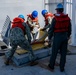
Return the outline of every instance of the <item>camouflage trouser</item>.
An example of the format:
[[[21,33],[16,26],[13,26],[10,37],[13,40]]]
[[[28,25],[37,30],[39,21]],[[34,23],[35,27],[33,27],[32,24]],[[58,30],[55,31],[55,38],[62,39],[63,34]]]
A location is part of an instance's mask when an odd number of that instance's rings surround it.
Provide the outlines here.
[[[8,53],[10,53],[8,55],[8,59],[11,59],[14,54],[15,50],[16,50],[18,45],[23,49],[26,50],[28,50],[30,60],[34,60],[35,58],[35,56],[31,47],[28,41],[26,40],[23,40],[19,41],[13,41],[11,45],[12,49],[11,47],[11,51],[10,49]]]
[[[8,59],[11,59],[14,53],[17,48],[17,46],[20,46],[22,49],[27,50],[29,51],[27,52],[31,55],[30,58],[32,61],[35,57],[34,58],[35,55],[34,54],[31,46],[27,39],[25,37],[23,31],[19,28],[14,28],[11,30],[10,37],[10,44],[12,48],[11,49],[10,51],[9,49],[8,55]]]

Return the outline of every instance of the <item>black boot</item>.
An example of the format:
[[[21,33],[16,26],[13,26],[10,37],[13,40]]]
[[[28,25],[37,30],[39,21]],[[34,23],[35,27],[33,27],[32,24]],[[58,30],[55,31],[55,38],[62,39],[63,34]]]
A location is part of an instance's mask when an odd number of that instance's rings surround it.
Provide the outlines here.
[[[38,62],[36,61],[31,61],[30,64],[30,66],[33,66],[38,64]]]
[[[52,68],[50,64],[48,64],[48,68],[52,73],[54,71],[54,67]]]
[[[3,63],[6,65],[9,65],[9,59],[5,59],[7,60]]]
[[[61,72],[64,72],[64,69],[60,69]]]

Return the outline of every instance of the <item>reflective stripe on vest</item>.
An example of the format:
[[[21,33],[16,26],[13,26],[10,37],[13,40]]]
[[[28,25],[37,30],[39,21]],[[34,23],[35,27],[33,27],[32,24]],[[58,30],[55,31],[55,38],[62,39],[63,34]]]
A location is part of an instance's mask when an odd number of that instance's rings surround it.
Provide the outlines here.
[[[68,27],[70,23],[70,17],[69,19],[68,15],[62,14],[60,16],[56,16],[55,14],[56,24],[54,30],[54,32],[67,32],[68,31]]]

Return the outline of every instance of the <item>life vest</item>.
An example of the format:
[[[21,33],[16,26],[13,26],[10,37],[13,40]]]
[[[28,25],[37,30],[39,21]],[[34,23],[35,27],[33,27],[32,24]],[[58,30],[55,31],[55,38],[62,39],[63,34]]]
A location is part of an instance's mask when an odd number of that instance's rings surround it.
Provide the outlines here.
[[[54,30],[54,32],[67,32],[68,31],[68,27],[70,23],[70,17],[69,19],[68,14],[62,14],[64,13],[60,14],[60,16],[55,15],[56,23]]]
[[[32,25],[33,23],[34,22],[38,23],[38,17],[34,18],[33,18],[31,14],[26,15],[31,18]],[[28,26],[29,26],[31,31],[33,30],[33,27],[30,26],[28,22],[29,21],[26,22]]]
[[[51,19],[54,15],[52,13],[48,13],[44,16],[45,20],[45,25],[48,25],[48,17],[51,17]]]
[[[33,18],[31,14],[30,14],[26,16],[30,17],[32,22],[37,22],[38,21],[38,17],[34,18]]]
[[[21,18],[17,17],[15,19],[14,17],[12,24],[12,28],[18,27],[22,29],[25,34],[25,27],[21,24],[25,21]]]

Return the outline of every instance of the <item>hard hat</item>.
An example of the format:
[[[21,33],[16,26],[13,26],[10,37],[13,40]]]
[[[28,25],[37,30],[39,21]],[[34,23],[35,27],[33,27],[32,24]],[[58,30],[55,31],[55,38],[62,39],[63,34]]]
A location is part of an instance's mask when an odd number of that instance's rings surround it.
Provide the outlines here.
[[[32,15],[35,19],[38,15],[38,13],[35,9],[32,13]]]
[[[42,15],[44,16],[47,12],[47,10],[45,9],[43,10],[42,11]]]
[[[63,5],[60,3],[59,3],[56,8],[56,10],[59,9],[63,8]]]
[[[25,16],[21,14],[17,17],[24,19],[26,18],[23,17]]]

